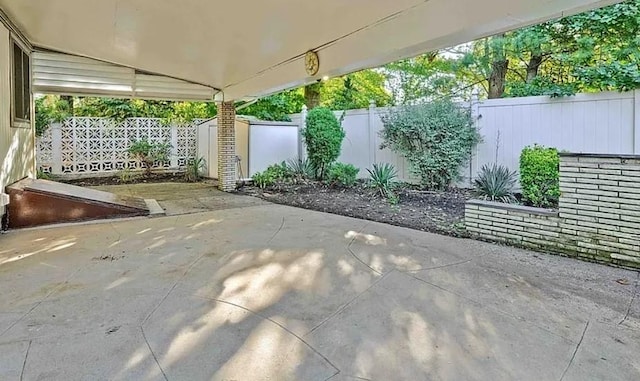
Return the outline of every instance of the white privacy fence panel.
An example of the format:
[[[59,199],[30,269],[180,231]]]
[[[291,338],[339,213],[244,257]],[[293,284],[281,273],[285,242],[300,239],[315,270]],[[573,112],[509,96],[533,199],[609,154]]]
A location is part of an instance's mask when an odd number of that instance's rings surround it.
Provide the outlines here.
[[[183,169],[196,156],[197,130],[197,122],[182,126],[167,126],[160,119],[144,118],[132,118],[119,122],[106,118],[69,118],[60,123],[52,124],[42,136],[37,139],[37,164],[40,171],[50,174],[73,177],[89,175],[111,175],[123,170],[139,170],[143,168],[141,163],[131,157],[128,151],[130,144],[137,140],[146,139],[151,142],[168,143],[172,146],[169,161],[154,163],[154,169]]]
[[[484,140],[476,149],[471,165],[470,172],[474,176],[483,165],[496,162],[518,171],[520,154],[523,148],[529,145],[538,144],[576,153],[629,154],[640,154],[640,122],[638,116],[640,112],[640,91],[622,93],[579,94],[575,96],[556,99],[545,97],[535,97],[489,100],[482,102],[477,106],[478,126]]]
[[[298,125],[291,123],[267,122],[251,122],[249,128],[249,135],[248,142],[249,152],[248,157],[249,169],[248,177],[251,177],[255,173],[264,171],[269,165],[297,158],[298,156]]]

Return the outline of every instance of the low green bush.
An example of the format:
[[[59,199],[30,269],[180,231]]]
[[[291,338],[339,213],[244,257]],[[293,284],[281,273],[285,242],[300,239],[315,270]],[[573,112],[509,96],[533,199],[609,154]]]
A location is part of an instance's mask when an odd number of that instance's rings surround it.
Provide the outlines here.
[[[520,158],[520,181],[523,199],[527,204],[537,207],[553,207],[557,206],[560,194],[559,183],[559,155],[557,149],[545,147],[537,145],[525,147],[522,152]]]
[[[145,165],[145,174],[150,175],[155,162],[165,162],[169,160],[171,144],[167,142],[162,143],[158,142],[151,142],[145,138],[132,142],[128,150],[131,155]]]
[[[474,192],[477,197],[486,200],[507,203],[513,203],[517,201],[514,195],[514,188],[517,181],[517,174],[506,167],[502,165],[498,165],[494,163],[493,165],[484,165],[479,172],[478,177],[474,182]]]
[[[256,173],[252,176],[252,180],[255,186],[259,187],[260,189],[264,189],[275,184],[276,180],[276,178],[272,175],[274,174],[267,171],[263,171],[265,172],[260,172]]]
[[[277,181],[281,181],[288,178],[292,176],[291,171],[285,162],[280,163],[282,164],[274,164],[269,166],[265,171],[256,173],[252,176],[252,180],[255,185],[262,189],[274,185]]]
[[[352,165],[338,162],[333,164],[329,167],[328,176],[328,180],[330,184],[334,185],[347,186],[351,186],[355,184],[357,175],[359,173],[359,169]]]

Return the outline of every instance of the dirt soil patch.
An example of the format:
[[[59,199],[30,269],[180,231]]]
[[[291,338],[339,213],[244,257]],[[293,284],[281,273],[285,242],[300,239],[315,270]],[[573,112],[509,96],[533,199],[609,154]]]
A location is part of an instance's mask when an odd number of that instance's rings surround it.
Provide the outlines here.
[[[185,182],[185,176],[184,172],[165,172],[161,173],[153,173],[149,175],[137,174],[128,181],[124,182],[120,176],[98,177],[93,177],[77,179],[68,179],[54,178],[53,180],[69,184],[80,186],[92,186],[115,185],[146,183],[159,183],[174,182],[176,183]]]
[[[392,205],[385,199],[379,196],[376,191],[362,183],[350,188],[340,188],[332,187],[322,183],[312,182],[303,184],[283,184],[262,190],[256,187],[246,186],[240,189],[240,193],[255,196],[274,203],[380,222],[414,229],[467,238],[468,234],[463,227],[465,201],[472,196],[467,190],[455,189],[444,192],[423,191],[408,185],[397,191],[400,200],[398,204]]]

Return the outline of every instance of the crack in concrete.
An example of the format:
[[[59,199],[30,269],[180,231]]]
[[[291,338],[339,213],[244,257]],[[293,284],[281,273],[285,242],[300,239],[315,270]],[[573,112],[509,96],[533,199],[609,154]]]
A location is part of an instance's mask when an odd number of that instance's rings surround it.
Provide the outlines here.
[[[370,285],[368,288],[357,295],[345,304],[339,308],[333,313],[314,327],[307,333],[304,336],[310,335],[311,334],[347,308],[357,299],[372,288],[379,283],[395,270],[391,270],[391,271],[383,275]]]
[[[30,309],[19,318],[11,324],[4,330],[0,333],[0,337],[1,337],[29,315],[52,295],[59,290],[69,283],[69,281],[83,268],[79,268],[72,272],[64,281],[64,282],[59,285],[53,289],[48,293],[40,300],[33,305]]]
[[[138,328],[140,328],[143,338],[154,360],[161,372],[165,380],[166,381],[168,381],[168,378],[157,358],[157,357],[151,347],[146,336],[143,326],[142,325]]]
[[[195,266],[206,254],[202,254],[190,264],[183,274],[180,277],[172,286],[160,301],[150,312],[145,318],[140,325],[142,327],[158,309],[166,300],[168,297],[174,290],[177,286]]]
[[[476,258],[472,258],[466,260],[448,264],[431,267],[426,267],[414,270],[403,271],[399,270],[400,272],[411,273],[416,273],[425,271],[441,269],[451,267],[462,265],[473,261]]]
[[[356,239],[358,234],[362,234],[365,228],[371,224],[371,222],[367,222],[362,228],[360,228],[356,235],[353,237],[346,247],[350,254],[358,261],[362,264],[364,265],[372,271],[379,275],[383,275],[383,273],[373,268],[368,264],[358,257],[351,248],[352,244],[354,243]]]
[[[120,231],[118,231],[116,227],[115,227],[113,223],[109,223],[109,226],[114,230],[117,235],[117,237],[114,243],[120,242],[121,240],[121,236],[122,236]]]
[[[445,292],[449,293],[468,301],[473,303],[484,309],[492,311],[526,323],[556,337],[560,338],[570,343],[574,343],[573,340],[556,333],[552,331],[547,328],[540,326],[532,322],[527,320],[523,317],[515,315],[511,313],[493,307],[487,306],[476,300],[459,293],[420,278],[410,273],[406,272],[402,272],[398,271],[398,273],[408,276],[421,282]]]
[[[226,301],[220,299],[194,295],[195,297],[217,302],[232,306],[246,311],[252,314],[270,322],[276,325],[291,335],[296,338],[310,349],[321,358],[335,370],[338,372],[334,376],[340,372],[340,371],[327,357],[322,354],[306,341],[301,337],[289,329],[285,326],[274,320],[258,312],[251,309],[238,304]]]
[[[285,217],[282,217],[282,221],[279,227],[275,233],[272,236],[266,243],[267,244],[271,243],[273,240],[280,232],[283,228],[285,224]]]
[[[29,340],[27,349],[25,355],[24,361],[23,362],[21,371],[20,376],[20,381],[22,381],[24,376],[24,373],[26,366],[29,353],[32,343],[33,340]]]
[[[638,294],[638,291],[640,283],[640,272],[638,272],[636,279],[632,296],[627,307],[626,313],[622,319],[618,324],[618,325],[622,325],[628,318],[630,314],[631,308]]]
[[[350,376],[348,375],[344,377],[350,378],[355,380],[368,381],[372,381],[371,379],[355,376]],[[327,379],[324,381],[328,381],[339,375],[342,372],[338,372]]]
[[[585,335],[590,323],[588,320],[586,323],[580,339],[575,348],[571,358],[560,379],[560,381],[562,381],[565,377],[574,360],[581,345],[585,336]]]

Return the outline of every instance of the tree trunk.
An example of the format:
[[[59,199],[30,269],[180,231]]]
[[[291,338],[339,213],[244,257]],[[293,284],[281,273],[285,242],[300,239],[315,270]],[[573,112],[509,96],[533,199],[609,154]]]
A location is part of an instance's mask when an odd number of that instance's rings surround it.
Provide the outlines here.
[[[489,79],[489,86],[488,99],[494,99],[499,98],[503,96],[505,90],[506,76],[508,68],[509,61],[505,59],[501,60],[497,60],[492,63],[492,68]]]
[[[527,65],[526,74],[526,83],[530,83],[538,76],[539,68],[542,63],[543,59],[543,55],[532,55]]]
[[[320,105],[321,97],[320,91],[322,87],[322,83],[315,83],[310,85],[305,86],[304,91],[305,103],[308,110],[310,110]]]

